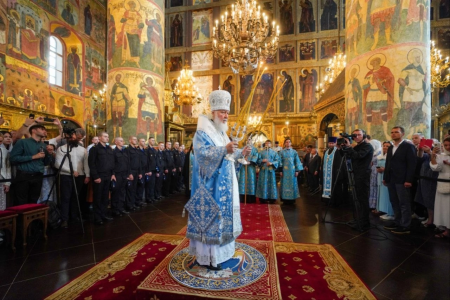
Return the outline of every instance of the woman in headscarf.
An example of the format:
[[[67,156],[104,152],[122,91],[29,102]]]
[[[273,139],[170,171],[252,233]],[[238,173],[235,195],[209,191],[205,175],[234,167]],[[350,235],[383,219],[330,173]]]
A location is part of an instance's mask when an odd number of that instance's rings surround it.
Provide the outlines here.
[[[370,142],[370,143],[374,149],[374,152],[372,160],[371,169],[372,169],[370,183],[370,185],[369,206],[372,212],[377,214],[380,212],[377,210],[378,190],[378,175],[376,165],[377,167],[377,157],[382,153],[381,150],[381,145],[380,141],[373,139]]]

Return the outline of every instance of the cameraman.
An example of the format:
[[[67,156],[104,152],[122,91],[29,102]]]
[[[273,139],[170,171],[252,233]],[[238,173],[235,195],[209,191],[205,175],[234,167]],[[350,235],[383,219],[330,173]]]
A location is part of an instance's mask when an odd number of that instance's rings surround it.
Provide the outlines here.
[[[58,168],[62,165],[60,174],[60,186],[61,208],[62,228],[68,228],[69,214],[71,221],[81,221],[82,217],[78,213],[77,200],[75,196],[75,189],[77,190],[80,209],[81,213],[86,216],[89,211],[86,199],[81,196],[84,185],[89,183],[90,177],[90,172],[88,162],[88,157],[86,149],[79,145],[79,141],[76,135],[76,131],[72,129],[65,129],[64,132],[66,143],[58,148],[56,152],[55,167]],[[63,165],[62,161],[65,155],[70,153],[73,175],[75,179],[75,187],[72,177],[71,169],[68,157],[65,158]]]
[[[351,136],[356,143],[351,145],[349,139],[342,135],[345,139],[345,143],[340,145],[341,150],[352,162],[354,178],[356,199],[358,203],[355,203],[355,210],[357,213],[355,216],[355,221],[350,224],[351,227],[357,230],[365,231],[370,228],[369,215],[370,215],[369,200],[370,185],[371,169],[371,165],[374,149],[369,143],[365,141],[366,135],[365,131],[361,129],[355,129]]]

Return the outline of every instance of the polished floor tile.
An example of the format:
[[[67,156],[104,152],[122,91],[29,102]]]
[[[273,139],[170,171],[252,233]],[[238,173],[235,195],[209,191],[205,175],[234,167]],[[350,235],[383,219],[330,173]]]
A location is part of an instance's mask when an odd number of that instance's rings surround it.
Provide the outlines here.
[[[449,299],[450,243],[448,239],[441,240],[434,238],[433,232],[422,227],[416,219],[413,223],[413,231],[411,235],[397,236],[382,228],[384,222],[374,215],[370,216],[372,228],[363,234],[342,223],[352,220],[353,213],[350,204],[327,208],[318,195],[310,196],[302,188],[300,197],[294,205],[279,204],[294,241],[301,243],[327,243],[333,245],[354,271],[376,295],[380,300],[415,299]],[[175,195],[153,204],[148,205],[121,217],[117,217],[101,226],[85,222],[85,234],[82,233],[80,224],[74,224],[67,229],[49,230],[47,242],[41,238],[31,240],[26,248],[18,247],[16,253],[0,245],[0,299],[41,299],[114,253],[144,233],[174,234],[187,224],[187,216],[182,218],[183,207],[188,200],[184,195]],[[326,220],[336,223],[322,222],[326,211]]]

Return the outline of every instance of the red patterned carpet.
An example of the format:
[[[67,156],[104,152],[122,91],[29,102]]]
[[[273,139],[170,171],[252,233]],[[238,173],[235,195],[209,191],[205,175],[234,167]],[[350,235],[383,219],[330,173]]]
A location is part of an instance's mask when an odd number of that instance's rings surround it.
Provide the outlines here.
[[[243,239],[262,240],[281,242],[291,242],[293,241],[284,219],[282,211],[279,205],[241,204],[241,219],[243,228],[243,232],[239,237]],[[186,232],[186,225],[177,234],[185,236]]]
[[[267,268],[264,274],[255,282],[247,286],[231,290],[216,292],[188,288],[180,284],[169,275],[167,266],[173,256],[188,245],[189,241],[182,235],[184,228],[176,235],[145,234],[55,292],[45,299],[82,299],[86,300],[101,299],[203,299],[207,298],[232,299],[348,299],[377,299],[357,276],[331,245],[298,244],[293,243],[279,206],[246,204],[241,206],[241,214],[244,231],[238,241],[257,249],[267,260]]]

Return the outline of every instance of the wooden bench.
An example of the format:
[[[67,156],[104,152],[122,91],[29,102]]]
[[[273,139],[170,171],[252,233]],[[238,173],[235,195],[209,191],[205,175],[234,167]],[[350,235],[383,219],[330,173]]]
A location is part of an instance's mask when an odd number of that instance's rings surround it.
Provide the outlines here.
[[[21,222],[22,227],[23,241],[23,245],[26,246],[27,244],[27,240],[28,230],[29,224],[35,220],[42,220],[44,227],[44,237],[47,241],[47,233],[46,235],[48,216],[48,212],[49,206],[42,204],[25,204],[22,205],[10,207],[5,211],[10,211],[14,212],[19,215],[19,218]]]
[[[16,226],[16,220],[18,215],[16,212],[12,211],[4,210],[6,211],[0,211],[0,230],[8,230],[11,234],[11,244],[12,250],[15,250]]]

